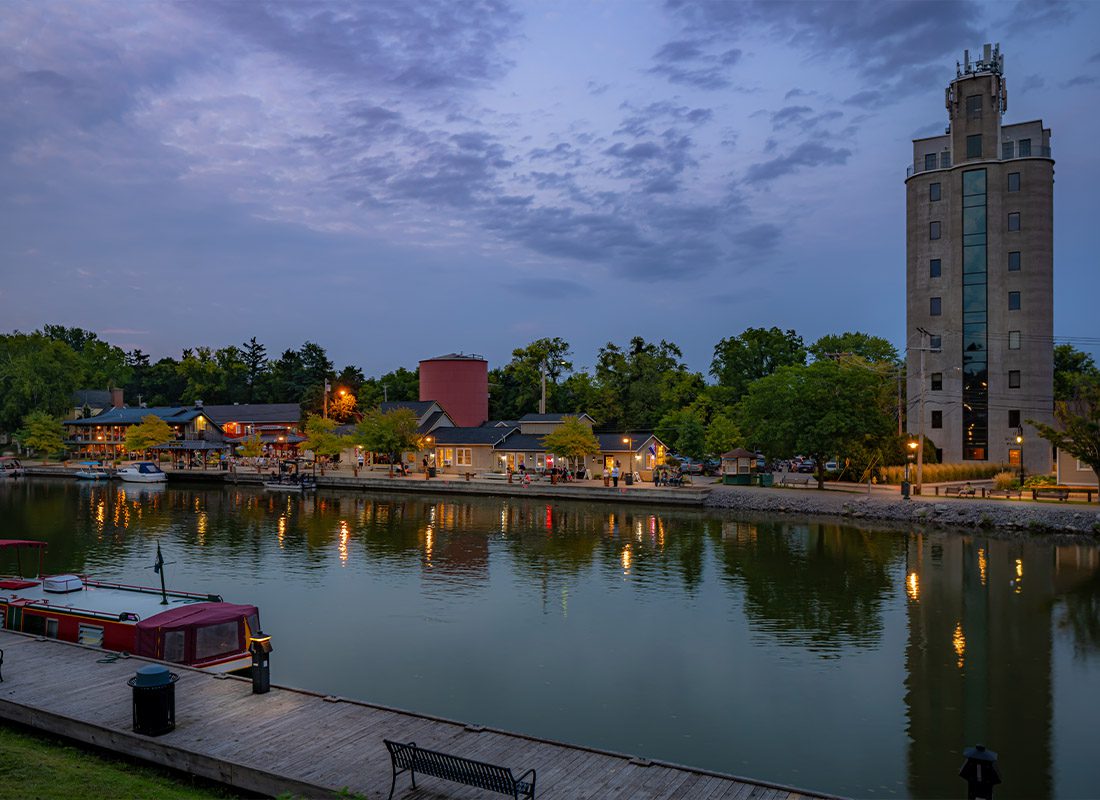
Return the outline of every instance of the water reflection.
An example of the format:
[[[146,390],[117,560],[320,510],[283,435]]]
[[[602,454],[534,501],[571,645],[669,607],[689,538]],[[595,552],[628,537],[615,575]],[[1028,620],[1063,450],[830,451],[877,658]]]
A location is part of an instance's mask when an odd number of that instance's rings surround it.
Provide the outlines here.
[[[892,533],[821,524],[718,516],[688,511],[513,499],[468,499],[338,494],[298,497],[237,488],[142,487],[30,481],[0,486],[0,536],[47,539],[49,571],[73,570],[147,584],[156,542],[167,548],[173,584],[260,604],[266,628],[279,637],[279,681],[599,746],[856,796],[956,797],[961,747],[983,741],[998,751],[1009,776],[998,797],[1084,796],[1097,781],[1088,746],[1095,709],[1076,720],[1055,713],[1055,697],[1074,697],[1082,684],[1059,684],[1058,644],[1074,659],[1073,680],[1095,682],[1100,675],[1100,547],[956,534]],[[1065,764],[1087,765],[1065,778]]]

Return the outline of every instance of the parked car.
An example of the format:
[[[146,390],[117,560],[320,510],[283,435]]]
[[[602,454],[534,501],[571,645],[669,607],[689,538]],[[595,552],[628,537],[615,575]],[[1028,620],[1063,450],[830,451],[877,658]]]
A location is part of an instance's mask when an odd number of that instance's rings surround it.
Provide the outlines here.
[[[805,459],[798,464],[796,470],[799,473],[813,474],[816,470],[816,463],[811,459]]]
[[[702,475],[704,471],[704,466],[702,462],[686,457],[685,457],[680,460],[680,469],[681,473],[691,475]]]
[[[839,471],[840,468],[838,462],[834,460],[826,462],[824,468],[826,472],[834,472]]]

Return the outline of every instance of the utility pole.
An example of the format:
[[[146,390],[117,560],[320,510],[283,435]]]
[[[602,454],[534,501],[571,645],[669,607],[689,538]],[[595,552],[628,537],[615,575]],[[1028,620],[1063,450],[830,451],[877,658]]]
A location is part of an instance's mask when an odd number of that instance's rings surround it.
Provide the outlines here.
[[[547,366],[545,358],[540,364],[541,382],[541,394],[539,408],[539,414],[543,416],[546,412],[546,388]]]
[[[323,410],[323,418],[328,419],[328,395],[331,389],[330,382],[326,378],[324,385]]]
[[[903,434],[903,410],[902,387],[901,375],[902,371],[900,363],[897,367],[897,379],[898,423],[898,433],[899,439]]]
[[[925,392],[926,388],[925,369],[925,353],[930,347],[925,347],[925,337],[929,337],[929,346],[931,334],[923,328],[918,327],[917,330],[921,336],[920,352],[919,397],[919,408],[917,460],[917,466],[916,481],[914,489],[915,494],[921,494],[923,463],[923,456],[925,413]]]

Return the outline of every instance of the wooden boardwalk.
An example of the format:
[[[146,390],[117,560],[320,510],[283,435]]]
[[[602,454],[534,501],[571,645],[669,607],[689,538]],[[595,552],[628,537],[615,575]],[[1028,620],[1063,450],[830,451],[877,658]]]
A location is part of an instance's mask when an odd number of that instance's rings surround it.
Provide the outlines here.
[[[0,630],[0,647],[4,652],[0,693],[0,719],[6,719],[265,795],[332,796],[345,788],[371,800],[388,797],[392,768],[382,738],[416,742],[421,746],[510,767],[517,774],[531,767],[537,770],[537,797],[543,800],[643,800],[650,797],[677,800],[781,800],[828,797],[711,772],[568,745],[294,689],[275,687],[266,695],[252,695],[250,681],[232,677],[219,677],[170,664],[181,677],[176,685],[176,730],[158,737],[139,736],[131,731],[131,691],[126,682],[145,661],[134,657],[110,661],[102,650]],[[412,791],[407,774],[399,777],[395,797],[405,800],[457,800],[484,797],[481,791],[424,776]]]

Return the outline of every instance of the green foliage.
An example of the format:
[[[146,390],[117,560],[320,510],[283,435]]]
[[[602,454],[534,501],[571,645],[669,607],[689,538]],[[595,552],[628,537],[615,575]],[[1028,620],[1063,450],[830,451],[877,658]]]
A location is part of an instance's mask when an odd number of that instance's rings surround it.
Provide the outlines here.
[[[316,416],[309,417],[305,425],[304,430],[306,438],[300,445],[301,450],[310,450],[317,456],[333,456],[339,454],[345,447],[344,437],[342,437],[334,431],[338,424],[335,420]]]
[[[417,416],[409,409],[402,408],[387,412],[376,409],[369,411],[358,425],[354,437],[357,443],[370,452],[387,454],[394,457],[406,452],[423,450],[423,439],[418,430]]]
[[[880,376],[871,371],[830,361],[820,361],[807,366],[786,366],[752,384],[738,407],[738,421],[748,443],[772,457],[789,457],[799,454],[811,457],[817,462],[819,486],[823,483],[825,461],[836,453],[866,453],[888,446],[893,435],[893,421],[889,412],[889,400]]]
[[[1069,401],[1073,399],[1075,394],[1075,385],[1080,378],[1100,378],[1100,372],[1091,356],[1078,350],[1072,344],[1061,344],[1054,347],[1054,397],[1056,401]]]
[[[1019,473],[1012,471],[1003,471],[995,474],[993,477],[994,488],[1000,490],[1019,489]]]
[[[718,456],[739,446],[743,439],[742,435],[735,422],[725,414],[715,414],[707,428],[706,435],[705,450],[709,455]]]
[[[592,399],[593,406],[589,413],[604,427],[612,429],[652,430],[666,413],[676,408],[677,399],[684,400],[683,384],[694,380],[682,360],[683,354],[676,345],[663,340],[656,344],[647,342],[641,337],[633,337],[625,350],[610,342],[599,351],[595,373],[595,380],[598,390]],[[702,387],[701,375],[694,385]]]
[[[1057,481],[1055,475],[1028,475],[1024,482],[1024,488],[1031,488],[1057,485]]]
[[[655,430],[656,435],[673,451],[692,458],[701,458],[707,453],[706,436],[706,428],[698,412],[691,408],[684,408],[677,411],[670,411],[662,417]]]
[[[971,480],[983,480],[991,478],[998,473],[1012,470],[1011,466],[1004,464],[989,464],[978,462],[965,462],[963,463],[925,464],[922,470],[922,479],[924,483],[934,483]],[[904,476],[904,466],[889,466],[882,469],[879,475],[881,482],[896,485],[900,484]],[[915,480],[915,465],[911,465],[910,480]]]
[[[1100,486],[1100,374],[1079,374],[1069,381],[1068,398],[1056,401],[1054,414],[1059,428],[1028,419],[1028,423],[1034,426],[1041,436],[1055,446],[1063,453],[1074,457],[1093,468]]]
[[[79,386],[81,367],[79,356],[65,343],[48,337],[40,333],[24,334],[17,332],[9,335],[0,335],[0,430],[16,431],[27,414],[37,410],[56,416],[63,416],[71,404],[71,395]]]
[[[64,439],[65,431],[60,420],[45,412],[39,411],[33,411],[23,418],[23,427],[17,435],[21,445],[35,453],[50,455],[59,454],[64,448]]]
[[[899,361],[899,355],[895,347],[887,340],[883,338],[859,332],[846,332],[841,334],[829,334],[822,337],[809,347],[809,353],[817,360],[832,358],[857,357],[873,364],[882,363],[893,365]]]
[[[563,417],[562,423],[557,429],[543,437],[543,444],[548,451],[573,462],[577,459],[585,456],[598,454],[600,450],[599,442],[588,426],[577,418],[572,416]]]
[[[240,446],[240,454],[247,458],[257,458],[263,453],[263,447],[260,434],[254,434],[246,439]]]
[[[776,327],[768,328],[748,328],[739,336],[722,339],[715,347],[710,373],[717,379],[719,385],[729,390],[730,397],[734,402],[742,397],[753,382],[771,375],[783,366],[800,366],[806,363],[807,352],[802,339],[794,330],[783,331]]]
[[[174,439],[175,434],[171,426],[158,416],[150,414],[143,417],[140,424],[130,426],[126,431],[125,442],[127,450],[131,452],[144,452],[153,446],[166,443]]]

